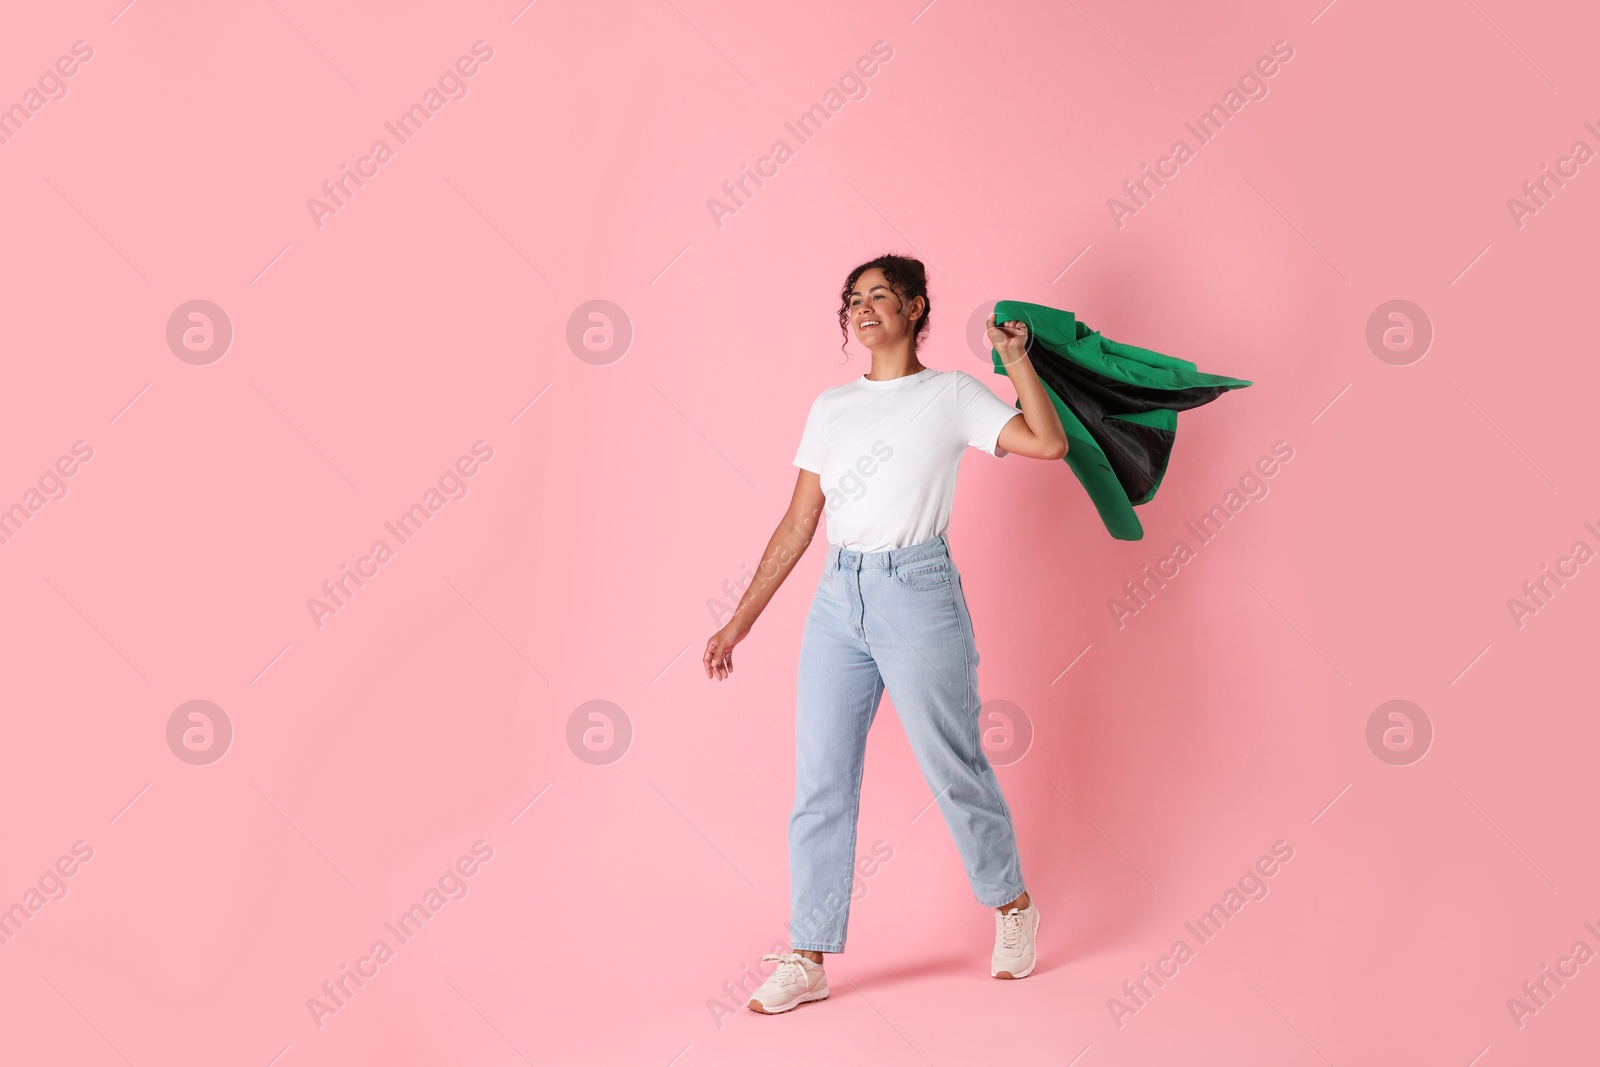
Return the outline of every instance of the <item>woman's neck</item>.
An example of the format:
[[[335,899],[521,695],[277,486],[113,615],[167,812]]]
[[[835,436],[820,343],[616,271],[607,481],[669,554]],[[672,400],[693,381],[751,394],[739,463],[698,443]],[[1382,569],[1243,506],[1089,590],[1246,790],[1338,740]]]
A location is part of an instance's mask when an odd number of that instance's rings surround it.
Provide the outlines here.
[[[914,350],[902,353],[880,355],[875,353],[873,357],[872,371],[863,377],[876,381],[889,380],[914,374],[926,369],[917,359]]]

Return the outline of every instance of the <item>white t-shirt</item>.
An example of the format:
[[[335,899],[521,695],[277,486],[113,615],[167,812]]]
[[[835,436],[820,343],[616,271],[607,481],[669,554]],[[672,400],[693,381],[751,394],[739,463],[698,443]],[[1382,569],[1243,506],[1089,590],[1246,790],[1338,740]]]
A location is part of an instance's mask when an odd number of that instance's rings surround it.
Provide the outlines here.
[[[974,376],[962,370],[944,371],[926,368],[914,374],[877,382],[860,375],[853,381],[823,390],[813,401],[793,464],[819,474],[825,497],[827,540],[846,549],[875,552],[917,544],[947,532],[959,465],[968,445],[1001,458],[1008,453],[996,444],[1001,429],[1022,411],[999,398]]]

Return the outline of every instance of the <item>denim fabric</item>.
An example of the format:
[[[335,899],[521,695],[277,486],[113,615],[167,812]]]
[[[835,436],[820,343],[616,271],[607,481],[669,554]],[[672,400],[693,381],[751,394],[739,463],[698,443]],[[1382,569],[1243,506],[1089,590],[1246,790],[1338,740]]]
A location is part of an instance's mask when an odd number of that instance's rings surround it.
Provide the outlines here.
[[[926,782],[934,794],[963,861],[975,897],[985,906],[998,907],[1019,897],[1025,890],[1010,813],[994,772],[982,750],[979,733],[978,658],[970,616],[945,536],[881,553],[844,550],[832,542],[805,625],[798,663],[795,801],[789,824],[792,948],[838,953],[844,947],[854,873],[858,809],[867,735],[887,687]]]

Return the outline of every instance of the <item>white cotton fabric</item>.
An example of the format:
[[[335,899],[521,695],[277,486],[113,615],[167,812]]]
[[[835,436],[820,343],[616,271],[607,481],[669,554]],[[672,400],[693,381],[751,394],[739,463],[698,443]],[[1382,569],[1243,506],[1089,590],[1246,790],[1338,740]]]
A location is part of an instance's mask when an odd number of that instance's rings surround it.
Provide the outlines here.
[[[917,544],[945,533],[949,524],[960,461],[969,445],[1000,458],[1007,454],[996,442],[1003,427],[1020,412],[968,372],[924,369],[914,374],[877,382],[860,375],[853,381],[823,390],[812,403],[793,464],[818,473],[824,493],[827,541],[848,550],[881,551]]]

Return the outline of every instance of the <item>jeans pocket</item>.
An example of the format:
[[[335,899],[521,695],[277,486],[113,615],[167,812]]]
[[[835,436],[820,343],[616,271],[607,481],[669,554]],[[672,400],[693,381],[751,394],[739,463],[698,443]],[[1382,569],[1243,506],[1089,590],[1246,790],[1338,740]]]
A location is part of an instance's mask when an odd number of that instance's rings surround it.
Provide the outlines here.
[[[895,578],[903,587],[919,590],[935,590],[948,588],[950,584],[950,567],[948,561],[942,558],[920,560],[902,565],[895,570]]]

